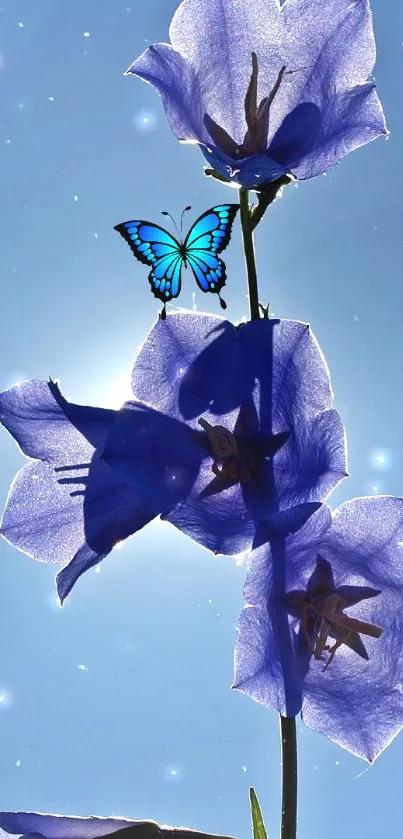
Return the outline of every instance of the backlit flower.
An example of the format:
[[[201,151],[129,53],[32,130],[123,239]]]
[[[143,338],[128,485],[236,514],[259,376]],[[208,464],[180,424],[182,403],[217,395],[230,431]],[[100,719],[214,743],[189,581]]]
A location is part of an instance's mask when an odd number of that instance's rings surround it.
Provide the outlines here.
[[[12,485],[1,524],[1,533],[9,542],[37,559],[65,564],[57,577],[58,594],[63,601],[80,575],[103,559],[117,544],[160,515],[212,551],[234,555],[251,548],[261,519],[277,532],[295,529],[312,510],[311,505],[324,499],[346,473],[344,428],[333,408],[328,369],[308,325],[293,321],[262,320],[236,326],[221,318],[194,314],[175,314],[157,322],[140,351],[134,365],[132,379],[134,399],[115,411],[69,404],[54,382],[30,381],[14,387],[0,395],[0,419],[31,461],[21,469]]]
[[[375,62],[375,46],[371,12],[368,0],[265,0],[241,3],[236,0],[184,0],[175,13],[169,31],[171,44],[159,43],[148,48],[127,70],[153,85],[160,93],[170,126],[178,140],[197,143],[216,173],[233,184],[258,189],[287,175],[300,179],[311,178],[327,171],[351,151],[387,132],[382,109],[370,76]]]
[[[306,725],[330,738],[358,756],[373,761],[399,732],[403,724],[403,498],[384,497],[355,498],[341,505],[333,514],[325,504],[295,533],[285,538],[274,538],[251,553],[244,593],[247,604],[240,616],[235,655],[235,687],[284,716],[295,716],[300,712]]]
[[[135,402],[128,403],[117,413],[106,440],[103,457],[133,489],[151,511],[158,513],[164,510],[163,517],[215,553],[236,554],[251,548],[259,522],[264,518],[275,528],[295,527],[295,506],[323,500],[347,472],[344,429],[339,416],[332,408],[332,396],[328,368],[308,325],[295,321],[261,319],[236,326],[220,317],[184,313],[169,315],[165,321],[158,321],[139,353],[134,365],[132,386]],[[162,415],[183,426],[183,433],[171,440],[168,431],[156,447],[152,423]],[[194,482],[187,481],[189,470],[199,464]]]

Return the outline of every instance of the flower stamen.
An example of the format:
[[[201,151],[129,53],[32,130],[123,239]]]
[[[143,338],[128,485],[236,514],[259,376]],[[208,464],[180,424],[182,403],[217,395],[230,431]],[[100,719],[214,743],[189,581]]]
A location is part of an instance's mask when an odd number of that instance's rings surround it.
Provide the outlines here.
[[[245,116],[247,128],[243,141],[240,145],[229,135],[227,131],[207,114],[204,115],[204,122],[208,132],[218,147],[231,157],[241,159],[252,155],[266,152],[269,128],[269,116],[270,108],[281,85],[284,75],[293,71],[286,71],[286,64],[281,67],[272,89],[267,96],[263,98],[258,106],[257,101],[258,71],[259,73],[257,54],[252,51],[252,71],[245,97]]]
[[[348,644],[361,634],[375,638],[380,638],[384,630],[376,625],[346,615],[342,610],[343,599],[338,593],[326,595],[318,604],[313,601],[305,601],[301,607],[301,625],[310,650],[314,656],[315,660],[322,660],[325,652],[329,653],[325,663],[324,671],[328,668],[332,661],[338,648],[343,644]],[[327,643],[329,636],[336,640],[332,646]],[[309,632],[308,621],[314,619],[313,627]]]
[[[255,467],[255,462],[252,453],[245,449],[240,450],[237,440],[234,434],[223,426],[219,425],[213,426],[203,418],[199,418],[198,422],[207,434],[214,457],[212,466],[212,470],[215,476],[222,481],[235,483],[239,482],[244,483],[253,479],[253,471]]]
[[[198,422],[208,435],[211,445],[213,453],[220,459],[226,459],[232,457],[237,457],[239,454],[238,446],[234,434],[223,426],[217,425],[213,426],[203,418],[199,418]]]

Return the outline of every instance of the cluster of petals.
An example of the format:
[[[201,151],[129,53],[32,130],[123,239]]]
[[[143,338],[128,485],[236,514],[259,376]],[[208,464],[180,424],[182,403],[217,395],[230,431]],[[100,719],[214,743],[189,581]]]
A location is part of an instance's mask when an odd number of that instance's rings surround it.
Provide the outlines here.
[[[72,404],[63,397],[56,382],[27,381],[0,394],[0,420],[30,459],[17,475],[11,487],[1,525],[1,534],[13,545],[40,560],[64,564],[56,580],[61,601],[65,598],[80,575],[104,558],[116,544],[133,534],[159,515],[213,552],[234,555],[251,549],[261,519],[272,532],[287,532],[295,527],[295,521],[328,496],[346,473],[345,428],[333,407],[328,368],[308,325],[296,321],[262,319],[237,326],[219,317],[180,312],[157,322],[137,355],[132,374],[133,399],[116,411]],[[220,442],[229,441],[233,455],[220,457]]]
[[[262,531],[260,547],[251,553],[244,592],[246,604],[240,616],[235,653],[235,674],[234,687],[285,716],[296,716],[300,711],[307,726],[327,736],[351,752],[372,762],[403,727],[403,498],[381,496],[354,499],[343,504],[332,514],[328,505],[322,505],[297,532],[286,537],[268,538]]]
[[[169,30],[170,44],[160,43],[151,46],[134,61],[127,71],[153,85],[160,94],[171,129],[179,140],[198,144],[208,162],[221,177],[235,185],[257,189],[286,175],[299,179],[308,179],[326,172],[350,152],[387,132],[382,108],[370,76],[375,62],[375,42],[369,0],[326,0],[325,10],[323,0],[255,0],[243,3],[238,0],[184,0],[175,13]]]

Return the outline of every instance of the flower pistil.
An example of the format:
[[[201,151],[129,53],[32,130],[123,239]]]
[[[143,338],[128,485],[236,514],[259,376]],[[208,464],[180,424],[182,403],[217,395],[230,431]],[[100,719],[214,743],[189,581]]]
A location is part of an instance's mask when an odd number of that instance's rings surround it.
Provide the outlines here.
[[[252,51],[252,72],[245,98],[245,114],[247,129],[242,143],[238,144],[209,114],[205,114],[204,122],[209,133],[216,144],[227,154],[232,157],[241,159],[252,155],[266,152],[269,127],[269,118],[270,108],[279,89],[286,71],[285,64],[280,68],[277,78],[269,94],[261,100],[260,104],[257,103],[258,61],[256,53]]]

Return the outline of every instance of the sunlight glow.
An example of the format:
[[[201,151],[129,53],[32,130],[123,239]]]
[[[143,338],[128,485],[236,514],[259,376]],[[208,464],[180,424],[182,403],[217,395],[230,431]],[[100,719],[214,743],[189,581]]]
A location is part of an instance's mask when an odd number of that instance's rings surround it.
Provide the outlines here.
[[[389,449],[377,448],[372,451],[370,455],[370,460],[372,467],[381,471],[386,471],[390,469],[392,465],[392,459],[393,461],[392,453]]]

